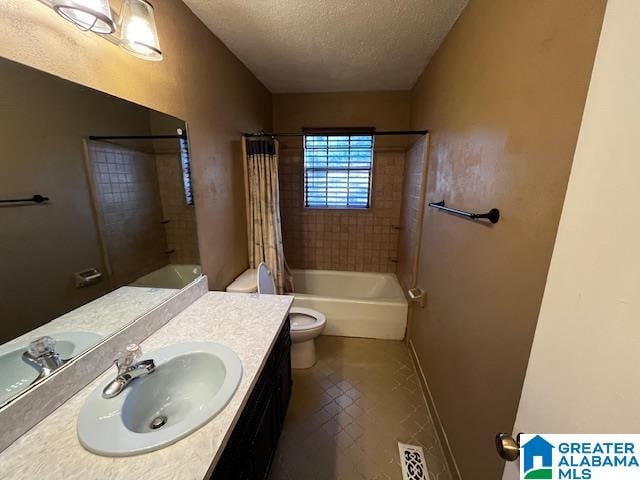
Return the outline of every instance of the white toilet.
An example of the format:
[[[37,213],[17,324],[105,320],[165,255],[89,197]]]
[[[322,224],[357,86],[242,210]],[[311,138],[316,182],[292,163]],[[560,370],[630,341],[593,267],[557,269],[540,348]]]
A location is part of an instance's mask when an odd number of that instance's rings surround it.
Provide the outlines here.
[[[311,309],[292,306],[290,310],[289,318],[291,326],[291,335],[292,347],[291,356],[292,368],[301,369],[312,367],[316,363],[315,338],[321,334],[326,324],[326,317],[321,313]],[[257,292],[263,294],[276,294],[275,284],[272,274],[265,264],[261,263],[257,270],[251,269],[246,270],[227,287],[226,292],[247,293]]]
[[[290,310],[289,318],[291,326],[292,354],[292,368],[303,369],[312,367],[316,362],[315,338],[321,334],[325,327],[326,323],[326,319],[324,315],[316,310],[293,306]]]

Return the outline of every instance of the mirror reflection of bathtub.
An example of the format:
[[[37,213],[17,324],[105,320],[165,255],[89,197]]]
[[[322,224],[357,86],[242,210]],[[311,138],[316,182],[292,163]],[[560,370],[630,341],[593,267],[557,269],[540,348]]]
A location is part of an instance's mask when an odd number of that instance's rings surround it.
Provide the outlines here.
[[[176,264],[170,264],[139,278],[130,284],[130,286],[139,287],[147,287],[168,288],[179,289],[183,288],[199,277],[202,274],[200,265]]]

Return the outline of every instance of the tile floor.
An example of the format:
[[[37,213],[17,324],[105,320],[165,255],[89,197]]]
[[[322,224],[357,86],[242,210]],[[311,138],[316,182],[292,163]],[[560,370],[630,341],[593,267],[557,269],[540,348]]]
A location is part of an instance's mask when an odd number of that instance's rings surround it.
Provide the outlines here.
[[[397,442],[421,445],[424,449],[431,480],[451,480],[429,412],[425,405],[414,368],[406,346],[403,342],[322,336],[317,339],[318,364],[307,370],[294,370],[294,389],[271,475],[270,480],[363,480],[402,479]]]

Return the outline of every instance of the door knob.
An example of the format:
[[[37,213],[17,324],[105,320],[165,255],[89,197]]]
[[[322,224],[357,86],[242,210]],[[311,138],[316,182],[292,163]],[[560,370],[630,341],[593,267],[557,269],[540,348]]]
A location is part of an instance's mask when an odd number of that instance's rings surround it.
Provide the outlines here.
[[[507,461],[514,461],[518,459],[519,455],[519,441],[520,435],[518,434],[515,440],[512,435],[502,433],[498,433],[495,438],[495,442],[497,451],[500,457]]]

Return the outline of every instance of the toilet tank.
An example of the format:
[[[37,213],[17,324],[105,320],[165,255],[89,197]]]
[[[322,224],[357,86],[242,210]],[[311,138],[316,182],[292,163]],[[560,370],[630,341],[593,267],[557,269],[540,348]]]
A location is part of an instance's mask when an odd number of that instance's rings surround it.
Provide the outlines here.
[[[248,269],[236,278],[231,284],[227,286],[226,291],[234,293],[252,293],[257,291],[257,275],[255,269]]]

